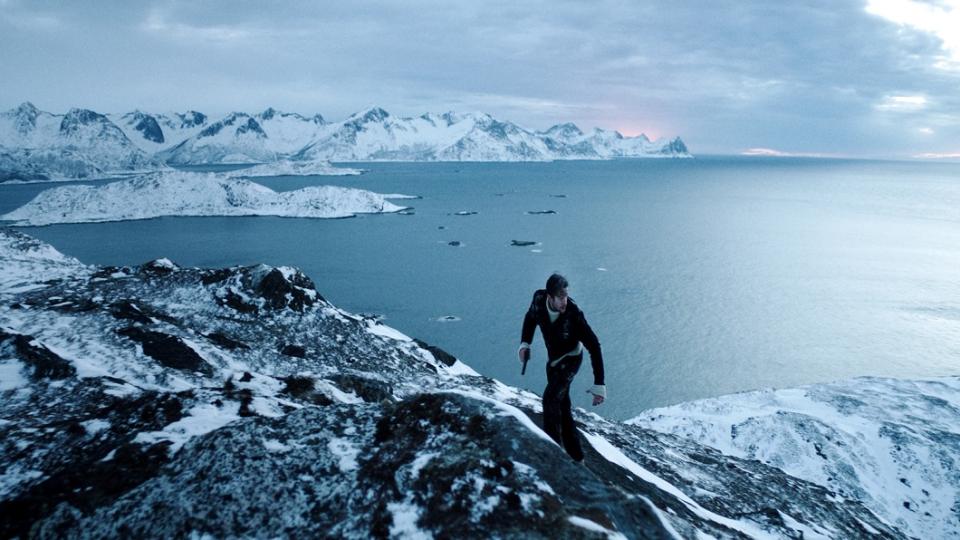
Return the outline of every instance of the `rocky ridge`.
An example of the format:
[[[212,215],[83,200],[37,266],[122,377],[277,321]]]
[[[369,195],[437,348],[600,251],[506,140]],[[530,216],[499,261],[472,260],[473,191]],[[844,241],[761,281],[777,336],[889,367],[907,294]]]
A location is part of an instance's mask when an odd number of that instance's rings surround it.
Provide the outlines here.
[[[539,429],[539,398],[478,374],[454,358],[370,319],[345,312],[326,302],[311,279],[293,268],[258,266],[217,269],[182,268],[164,258],[134,267],[88,267],[21,233],[0,228],[0,381],[0,496],[0,535],[47,538],[303,536],[368,537],[715,538],[904,538],[903,534],[856,501],[757,461],[728,456],[691,440],[605,419],[578,409],[574,415],[586,437],[584,464],[575,463]]]

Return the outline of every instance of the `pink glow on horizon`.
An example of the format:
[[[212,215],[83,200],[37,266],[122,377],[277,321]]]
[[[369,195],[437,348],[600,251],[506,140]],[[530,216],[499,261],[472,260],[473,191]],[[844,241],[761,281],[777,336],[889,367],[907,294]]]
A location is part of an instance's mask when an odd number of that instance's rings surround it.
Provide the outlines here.
[[[651,140],[655,140],[660,137],[657,129],[641,128],[631,126],[620,126],[612,128],[627,137],[635,137],[644,134]]]

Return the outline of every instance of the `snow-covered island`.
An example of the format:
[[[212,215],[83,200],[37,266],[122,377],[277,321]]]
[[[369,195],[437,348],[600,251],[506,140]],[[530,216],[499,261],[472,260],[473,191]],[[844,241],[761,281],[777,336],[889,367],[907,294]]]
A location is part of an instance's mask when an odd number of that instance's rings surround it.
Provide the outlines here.
[[[364,190],[332,186],[311,186],[288,192],[277,192],[252,181],[211,173],[173,171],[148,174],[97,186],[73,185],[48,189],[20,208],[0,216],[0,220],[12,221],[15,226],[35,226],[59,223],[81,223],[147,219],[165,216],[268,216],[318,218],[333,218],[350,217],[360,213],[391,213],[407,209],[392,203],[383,195]],[[388,198],[414,198],[410,196],[396,194]]]
[[[481,376],[445,352],[365,317],[349,314],[326,301],[308,277],[295,269],[262,265],[219,269],[182,268],[164,258],[133,267],[89,267],[20,232],[0,228],[0,433],[0,536],[50,538],[181,537],[289,537],[402,538],[932,538],[957,536],[960,382],[955,378],[915,381],[865,380],[727,398],[654,411],[631,423],[612,422],[578,409],[574,414],[586,438],[586,461],[576,464],[540,430],[539,397]],[[911,488],[910,506],[874,503],[899,496]],[[844,473],[833,482],[818,475],[825,465]],[[921,496],[924,489],[939,500],[934,505]]]
[[[283,176],[351,176],[363,174],[363,170],[359,169],[332,166],[328,161],[301,161],[281,160],[273,163],[266,163],[227,172],[225,176],[247,178]]]
[[[234,112],[217,119],[196,111],[181,113],[147,113],[140,110],[122,114],[102,114],[78,107],[62,115],[39,110],[28,102],[0,114],[0,182],[30,182],[110,177],[122,174],[160,170],[168,167],[219,164],[252,164],[262,167],[257,171],[248,171],[246,175],[331,174],[354,174],[329,166],[329,162],[396,161],[544,161],[574,159],[657,158],[690,158],[690,153],[681,138],[651,140],[643,134],[631,138],[616,131],[597,128],[585,132],[572,123],[559,124],[542,131],[523,128],[511,122],[499,120],[485,113],[428,113],[413,117],[397,117],[378,107],[368,108],[340,121],[329,122],[320,115],[306,116],[269,109],[257,114]]]

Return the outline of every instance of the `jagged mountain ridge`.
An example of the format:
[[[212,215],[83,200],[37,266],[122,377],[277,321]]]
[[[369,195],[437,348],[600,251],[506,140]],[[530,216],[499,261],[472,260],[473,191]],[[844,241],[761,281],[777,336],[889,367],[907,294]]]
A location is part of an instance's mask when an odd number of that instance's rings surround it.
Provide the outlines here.
[[[72,109],[64,115],[56,115],[38,110],[31,103],[25,103],[14,109],[0,114],[0,181],[19,180],[42,180],[68,178],[88,178],[115,172],[135,172],[162,169],[164,165],[136,146],[117,125],[104,115],[85,109]]]
[[[413,118],[399,118],[376,106],[360,112],[340,122],[327,122],[319,113],[311,118],[270,108],[255,115],[236,111],[214,121],[200,112],[154,114],[137,110],[126,114],[105,115],[77,108],[62,116],[40,111],[28,102],[0,115],[0,178],[28,180],[44,169],[50,178],[85,177],[111,171],[129,171],[162,167],[161,162],[177,165],[236,163],[268,163],[283,159],[331,161],[539,161],[561,159],[599,159],[641,157],[690,157],[681,139],[650,141],[646,136],[626,137],[615,131],[597,129],[585,134],[572,124],[560,124],[542,132],[531,131],[483,113],[429,113]],[[60,165],[51,157],[58,152],[64,162],[84,161],[86,167]]]
[[[692,441],[574,411],[585,436],[586,461],[577,465],[539,429],[539,398],[479,375],[439,349],[411,339],[372,319],[349,314],[327,303],[309,278],[292,268],[259,266],[212,270],[181,268],[164,258],[136,267],[88,267],[21,233],[0,228],[0,259],[7,270],[0,278],[0,465],[0,508],[4,535],[68,538],[139,536],[301,536],[323,531],[341,538],[384,538],[392,536],[574,538],[793,538],[797,537],[904,538],[903,534],[855,501],[756,461],[730,457]]]

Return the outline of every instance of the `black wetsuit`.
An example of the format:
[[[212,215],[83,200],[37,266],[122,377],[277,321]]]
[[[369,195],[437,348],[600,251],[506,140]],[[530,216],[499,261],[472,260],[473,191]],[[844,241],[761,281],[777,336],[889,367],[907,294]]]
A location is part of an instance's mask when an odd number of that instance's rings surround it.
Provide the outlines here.
[[[570,385],[582,362],[582,353],[570,355],[582,343],[589,352],[594,376],[594,385],[604,385],[604,374],[601,348],[598,339],[587,322],[583,313],[573,301],[568,298],[566,310],[552,323],[547,308],[547,294],[545,290],[539,290],[534,293],[532,301],[523,321],[521,341],[530,345],[537,326],[541,329],[548,353],[547,372],[548,383],[543,395],[543,419],[545,432],[566,450],[571,457],[579,462],[584,458],[578,435],[572,416],[569,393]]]

